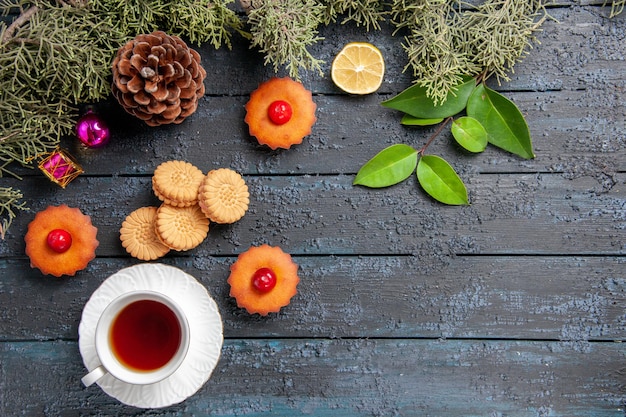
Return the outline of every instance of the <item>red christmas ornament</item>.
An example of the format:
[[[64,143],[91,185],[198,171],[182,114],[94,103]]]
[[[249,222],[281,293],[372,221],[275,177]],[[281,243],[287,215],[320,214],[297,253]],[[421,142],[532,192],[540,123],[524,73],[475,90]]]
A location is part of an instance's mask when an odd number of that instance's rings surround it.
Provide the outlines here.
[[[91,111],[89,111],[79,119],[76,125],[76,135],[81,142],[88,147],[93,148],[102,147],[108,143],[110,136],[110,132],[108,126],[101,117]]]

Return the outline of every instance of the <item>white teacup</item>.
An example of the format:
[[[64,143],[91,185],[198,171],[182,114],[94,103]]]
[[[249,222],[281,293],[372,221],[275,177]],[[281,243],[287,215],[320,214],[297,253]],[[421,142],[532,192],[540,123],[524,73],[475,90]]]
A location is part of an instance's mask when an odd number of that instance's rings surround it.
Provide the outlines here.
[[[97,323],[95,334],[95,348],[100,364],[81,379],[85,386],[89,386],[107,374],[117,379],[130,384],[143,385],[156,383],[168,377],[180,367],[188,351],[190,340],[189,326],[185,313],[177,303],[165,295],[154,291],[143,290],[126,293],[113,300],[104,310]]]

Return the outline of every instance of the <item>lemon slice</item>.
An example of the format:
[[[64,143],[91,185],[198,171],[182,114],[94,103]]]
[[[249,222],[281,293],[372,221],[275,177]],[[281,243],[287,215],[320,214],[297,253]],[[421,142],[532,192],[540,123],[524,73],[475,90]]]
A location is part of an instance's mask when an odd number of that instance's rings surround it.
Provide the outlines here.
[[[373,93],[379,88],[383,80],[385,69],[384,59],[379,49],[370,43],[360,42],[353,42],[347,44],[337,55],[333,61],[331,68],[331,77],[336,86],[348,93],[361,95]]]

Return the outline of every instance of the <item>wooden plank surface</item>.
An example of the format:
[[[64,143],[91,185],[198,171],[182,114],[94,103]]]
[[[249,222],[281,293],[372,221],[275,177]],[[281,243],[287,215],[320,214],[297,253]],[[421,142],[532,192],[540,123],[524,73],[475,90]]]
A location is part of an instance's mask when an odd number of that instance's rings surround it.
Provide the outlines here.
[[[210,380],[198,393],[181,404],[147,413],[123,406],[97,389],[85,390],[76,379],[69,376],[83,373],[75,342],[13,342],[0,344],[0,354],[9,365],[3,365],[4,374],[16,379],[1,384],[5,400],[0,407],[0,412],[19,410],[22,415],[32,416],[51,415],[76,416],[80,415],[119,416],[151,415],[178,416],[212,415],[281,416],[307,415],[324,416],[440,416],[444,415],[473,416],[565,416],[578,417],[623,415],[624,367],[625,351],[622,344],[615,343],[521,342],[512,341],[364,339],[344,340],[255,339],[227,341],[222,351],[222,357]],[[42,392],[51,400],[42,404]],[[594,364],[587,368],[580,364]]]
[[[415,178],[388,189],[372,190],[351,186],[353,176],[255,176],[247,178],[252,203],[248,215],[233,225],[213,227],[205,241],[195,250],[181,254],[202,256],[238,254],[242,243],[268,243],[288,245],[292,253],[329,254],[426,254],[432,252],[440,256],[459,254],[607,254],[622,255],[626,253],[623,231],[626,226],[626,175],[620,173],[613,176],[609,187],[588,175],[572,180],[560,175],[542,174],[466,176],[471,203],[468,207],[445,207],[429,198],[419,187]],[[138,207],[160,204],[151,190],[151,177],[81,177],[61,194],[40,178],[21,181],[25,194],[45,196],[42,201],[32,203],[34,212],[48,205],[78,200],[100,229],[98,254],[102,256],[121,256],[125,253],[119,241],[119,228],[125,217]],[[6,255],[23,253],[23,232],[35,213],[20,216],[0,252]],[[381,244],[371,245],[372,238]]]
[[[246,315],[228,295],[229,288],[226,282],[233,257],[197,257],[168,259],[163,262],[187,271],[203,283],[217,302],[224,322],[225,336],[231,338],[261,337],[348,338],[450,338],[605,341],[623,340],[626,333],[626,319],[623,306],[626,301],[625,259],[621,257],[467,256],[430,258],[411,256],[362,256],[293,256],[300,267],[302,283],[292,305],[279,314],[263,318]],[[120,269],[133,264],[129,259],[101,258],[92,263],[84,273],[75,278],[48,281],[35,271],[27,271],[28,260],[2,260],[0,269],[4,278],[0,293],[0,305],[6,306],[0,317],[0,334],[3,340],[75,339],[82,310],[89,296],[105,278]]]
[[[112,142],[104,149],[80,149],[72,137],[63,141],[87,171],[64,190],[44,180],[36,170],[17,169],[24,179],[0,178],[0,184],[22,188],[33,211],[20,214],[0,247],[0,416],[175,416],[296,415],[335,416],[626,416],[626,186],[626,13],[610,20],[602,1],[561,0],[548,9],[555,20],[546,23],[527,59],[517,65],[509,83],[490,83],[517,103],[529,123],[537,158],[525,161],[491,147],[481,155],[469,155],[455,146],[449,133],[444,133],[428,150],[451,161],[468,186],[471,207],[444,207],[424,195],[414,178],[388,189],[372,190],[350,185],[361,164],[392,142],[422,147],[433,130],[401,127],[399,114],[379,104],[410,85],[400,36],[392,37],[390,28],[368,33],[351,25],[333,25],[320,30],[325,39],[312,49],[328,73],[333,56],[347,41],[371,41],[384,51],[388,71],[380,91],[364,98],[342,95],[329,78],[305,73],[302,83],[314,92],[318,121],[304,143],[287,151],[269,151],[252,141],[243,122],[245,101],[258,84],[274,74],[244,40],[235,37],[233,50],[199,47],[207,73],[207,92],[196,113],[181,125],[148,129],[110,103],[102,104],[113,130]],[[242,172],[251,190],[251,211],[235,225],[213,227],[205,243],[190,252],[170,254],[161,261],[193,274],[215,298],[224,322],[225,344],[215,374],[199,392],[181,404],[157,411],[124,406],[95,387],[84,389],[78,380],[85,372],[76,341],[81,311],[92,292],[113,272],[138,262],[125,254],[117,233],[124,217],[139,206],[159,204],[150,189],[151,173],[159,163],[172,158],[187,160],[205,170],[227,166]],[[58,204],[79,205],[99,229],[97,259],[75,277],[54,279],[30,268],[22,240],[28,223],[39,209]],[[267,318],[246,315],[228,295],[227,270],[239,253],[260,242],[281,246],[295,257],[302,281],[291,305]]]

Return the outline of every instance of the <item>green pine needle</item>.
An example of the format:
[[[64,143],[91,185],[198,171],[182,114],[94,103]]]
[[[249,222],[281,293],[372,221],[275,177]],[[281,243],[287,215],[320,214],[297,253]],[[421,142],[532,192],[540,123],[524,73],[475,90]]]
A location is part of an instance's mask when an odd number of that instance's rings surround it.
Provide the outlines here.
[[[18,211],[24,211],[28,209],[23,201],[20,201],[23,197],[22,193],[9,187],[0,187],[0,239],[4,239],[6,232],[9,228]]]

